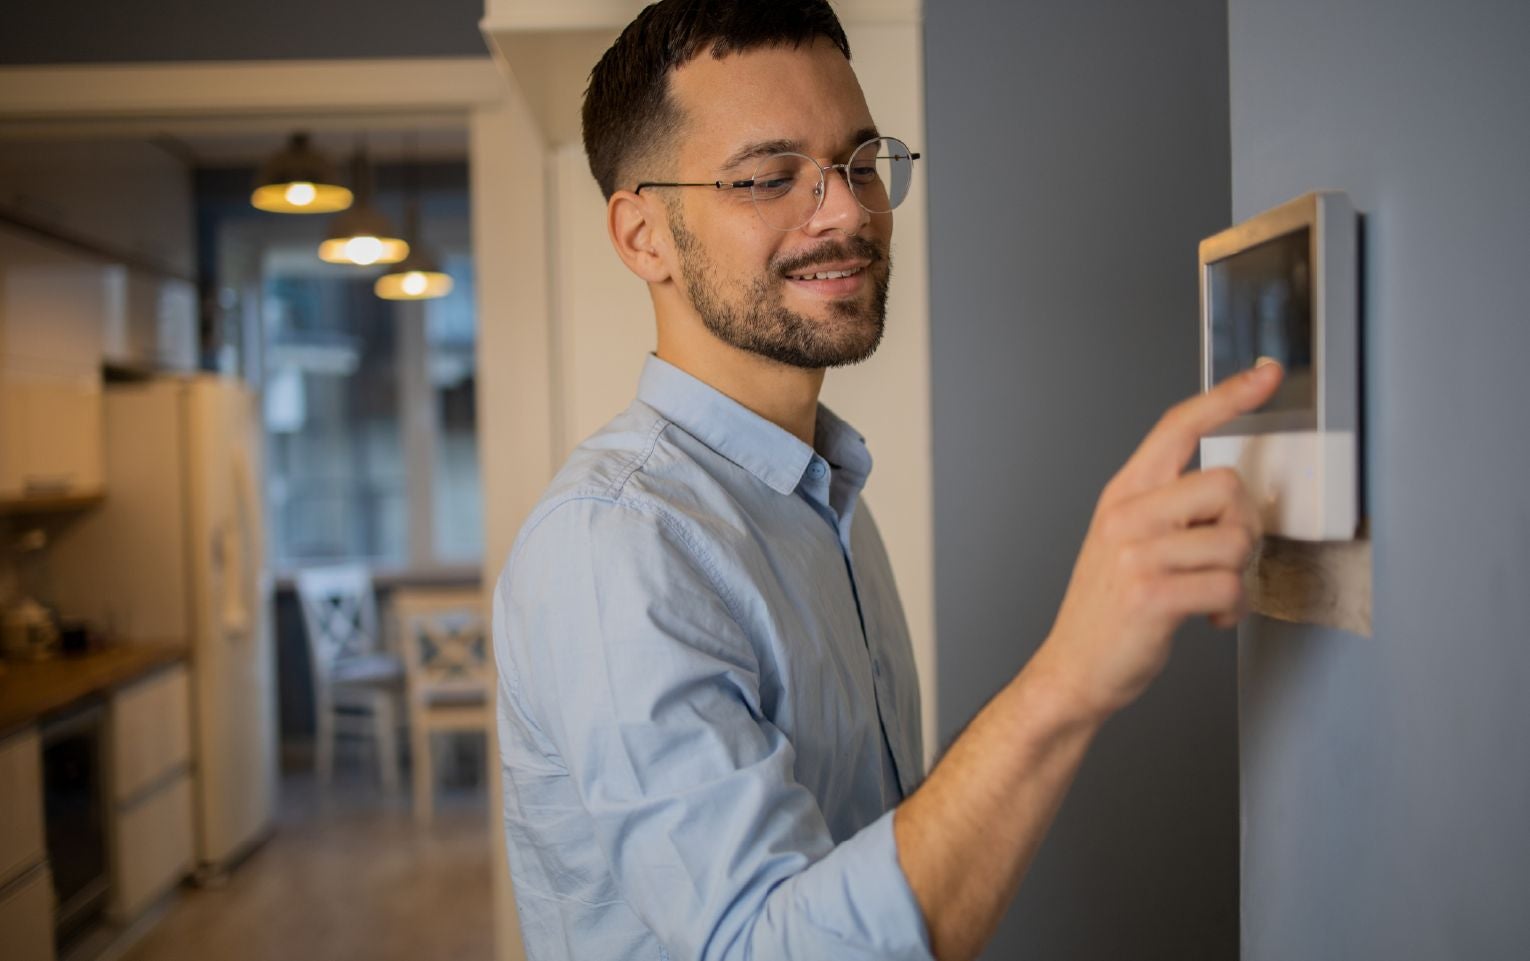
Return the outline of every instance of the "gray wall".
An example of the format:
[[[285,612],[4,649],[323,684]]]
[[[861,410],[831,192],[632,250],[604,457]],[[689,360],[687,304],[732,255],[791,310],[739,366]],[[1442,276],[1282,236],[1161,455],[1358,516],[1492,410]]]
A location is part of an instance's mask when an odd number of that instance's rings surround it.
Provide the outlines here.
[[[1525,387],[1530,360],[1530,315],[1524,293],[1530,262],[1530,6],[1519,0],[1444,4],[1420,0],[1232,0],[1230,7],[1231,127],[1234,211],[1240,218],[1314,187],[1342,187],[1367,216],[1367,456],[1374,550],[1374,638],[1258,621],[1242,631],[1243,943],[1244,959],[1343,958],[1354,961],[1525,958],[1530,951],[1530,638],[1524,601],[1530,590],[1530,406]]]
[[[477,26],[485,0],[237,0],[75,0],[69,3],[17,1],[6,3],[0,35],[0,65],[114,62],[194,61],[488,55]]]
[[[1167,405],[1197,391],[1196,243],[1229,223],[1226,12],[1220,0],[1158,2],[1079,0],[928,0],[926,9],[938,636],[940,731],[947,742],[1004,680],[1017,671],[1049,629],[1099,491]],[[1104,731],[986,958],[1229,959],[1237,952],[1236,678],[1233,636],[1199,625],[1187,628],[1165,677]]]

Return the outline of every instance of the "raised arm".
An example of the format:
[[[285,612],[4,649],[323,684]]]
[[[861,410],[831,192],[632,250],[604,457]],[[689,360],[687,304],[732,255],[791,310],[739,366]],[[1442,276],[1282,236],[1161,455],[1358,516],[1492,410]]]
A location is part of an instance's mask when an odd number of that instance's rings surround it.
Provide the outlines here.
[[[1030,662],[975,718],[920,788],[897,809],[894,823],[899,859],[927,923],[934,955],[943,961],[973,958],[990,938],[1051,823],[1095,733],[1112,714],[1134,700],[1161,671],[1169,656],[1174,632],[1190,615],[1205,614],[1221,627],[1236,623],[1244,611],[1243,572],[1262,533],[1258,516],[1237,475],[1229,469],[1184,473],[1204,433],[1266,402],[1280,382],[1281,368],[1271,363],[1235,377],[1169,411],[1102,493],[1054,626]]]

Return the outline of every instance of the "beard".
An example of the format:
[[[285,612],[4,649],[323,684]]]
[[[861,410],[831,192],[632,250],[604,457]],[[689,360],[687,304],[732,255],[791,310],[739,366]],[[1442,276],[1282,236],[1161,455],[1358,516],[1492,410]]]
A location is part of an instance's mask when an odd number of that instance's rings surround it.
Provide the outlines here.
[[[716,273],[700,242],[687,230],[677,204],[670,208],[670,226],[680,260],[681,283],[707,330],[727,344],[794,368],[813,369],[847,366],[870,358],[880,343],[884,332],[887,295],[891,271],[890,255],[872,241],[859,237],[826,244],[805,254],[773,259],[762,275],[751,280],[731,303],[716,280]],[[802,272],[817,264],[865,258],[873,287],[870,302],[836,300],[828,302],[829,320],[818,321],[791,310],[783,303],[787,274]]]

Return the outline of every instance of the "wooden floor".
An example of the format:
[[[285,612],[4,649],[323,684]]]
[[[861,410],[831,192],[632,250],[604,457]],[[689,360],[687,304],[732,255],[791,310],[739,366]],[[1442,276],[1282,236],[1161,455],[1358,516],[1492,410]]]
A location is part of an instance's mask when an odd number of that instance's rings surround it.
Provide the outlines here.
[[[359,773],[320,792],[307,774],[286,779],[276,833],[217,888],[184,888],[150,932],[120,956],[126,961],[285,961],[310,958],[331,961],[489,961],[493,958],[489,824],[483,790],[442,790],[432,826],[417,828],[410,813],[407,790],[391,798],[382,796],[372,780]]]

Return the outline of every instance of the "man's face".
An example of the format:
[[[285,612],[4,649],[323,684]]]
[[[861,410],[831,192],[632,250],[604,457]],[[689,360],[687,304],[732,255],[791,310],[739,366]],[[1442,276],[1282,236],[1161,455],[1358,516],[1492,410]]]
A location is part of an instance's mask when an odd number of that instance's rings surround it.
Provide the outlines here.
[[[665,201],[679,262],[680,284],[709,331],[726,343],[792,366],[813,369],[851,364],[869,357],[881,340],[890,270],[891,213],[868,213],[854,198],[841,171],[829,172],[822,206],[806,225],[791,231],[776,230],[760,219],[747,189],[717,191],[700,188],[672,188]],[[832,44],[821,40],[810,46],[763,48],[717,60],[705,53],[672,74],[670,92],[685,118],[674,151],[674,179],[684,181],[731,181],[751,178],[761,158],[756,154],[728,165],[732,159],[766,143],[809,156],[824,165],[845,162],[855,148],[875,135],[870,113],[850,65]],[[815,273],[848,271],[851,276],[814,280]]]

